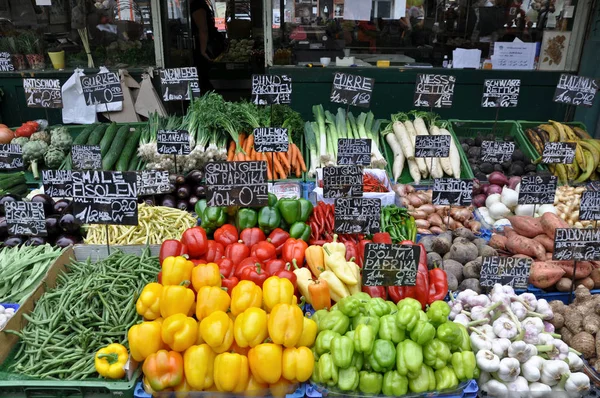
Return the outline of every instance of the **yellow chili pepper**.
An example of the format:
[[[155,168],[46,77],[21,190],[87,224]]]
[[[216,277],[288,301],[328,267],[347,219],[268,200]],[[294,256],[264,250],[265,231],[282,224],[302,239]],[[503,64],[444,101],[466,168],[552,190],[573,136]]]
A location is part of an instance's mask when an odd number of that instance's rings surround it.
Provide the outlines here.
[[[305,299],[307,303],[312,303],[312,299],[308,287],[313,277],[310,270],[307,268],[302,267],[294,270],[293,272],[297,278],[297,286],[300,293]]]
[[[169,286],[164,286],[162,290],[160,305],[160,313],[163,318],[166,318],[172,315],[179,313],[187,315],[193,310],[195,297],[193,291],[185,286],[175,285],[171,285]]]
[[[350,295],[349,291],[345,284],[331,271],[328,270],[321,273],[319,279],[325,280],[328,284],[330,292],[331,299],[337,302],[343,298]]]
[[[95,369],[103,377],[111,379],[120,379],[125,376],[126,372],[124,367],[128,360],[129,356],[126,348],[122,344],[113,343],[97,351],[95,358]]]
[[[233,322],[225,312],[221,311],[215,311],[207,317],[202,320],[200,324],[201,335],[203,340],[217,353],[222,353],[229,350],[232,344],[234,336],[233,328],[234,330]]]
[[[150,283],[145,285],[136,302],[136,312],[147,320],[153,320],[161,316],[160,309],[160,303],[163,287],[160,283]]]
[[[170,256],[165,258],[162,264],[162,284],[166,286],[169,285],[178,285],[185,281],[190,281],[192,274],[192,269],[194,268],[194,264],[183,256]]]
[[[231,296],[231,312],[233,316],[237,316],[249,308],[254,307],[260,308],[262,305],[262,289],[252,281],[242,280],[232,289]]]
[[[292,347],[296,345],[300,339],[303,329],[303,313],[297,305],[280,303],[275,306],[268,318],[268,329],[269,335],[275,344],[280,344],[286,347]]]
[[[310,318],[304,317],[303,322],[303,330],[300,339],[296,345],[298,347],[304,346],[305,347],[310,347],[314,344],[316,337],[318,328],[316,322]]]
[[[243,348],[246,347],[254,347],[262,343],[268,337],[267,326],[267,315],[265,311],[259,308],[251,307],[236,317],[234,324],[234,335],[237,345]]]
[[[305,257],[307,264],[314,275],[317,277],[319,276],[321,272],[325,270],[324,250],[322,246],[314,245],[310,245],[305,251]]]
[[[161,333],[162,319],[159,321],[149,321],[134,325],[128,330],[128,339],[131,355],[134,360],[140,362],[147,358],[150,355],[165,347],[163,342]]]
[[[227,312],[230,305],[230,297],[228,293],[217,286],[203,286],[198,290],[196,302],[196,318],[200,321],[215,311],[220,311]]]
[[[173,351],[182,352],[194,345],[197,339],[197,329],[198,325],[196,320],[183,314],[175,314],[168,317],[163,321],[162,330],[162,339]]]
[[[353,269],[349,267],[344,255],[339,252],[334,252],[327,257],[325,261],[327,269],[332,271],[341,281],[347,285],[356,285],[358,282],[355,275]],[[324,248],[325,252],[327,253],[328,249]]]
[[[215,385],[219,391],[230,392],[241,392],[245,390],[248,385],[250,375],[248,361],[247,357],[238,354],[226,353],[222,353],[216,356],[214,366],[214,381]]]
[[[217,354],[206,344],[202,344],[200,345],[194,345],[188,348],[184,354],[184,373],[188,383],[194,390],[202,391],[212,386],[214,382],[214,362]]]
[[[276,383],[282,375],[282,355],[283,351],[281,345],[269,343],[260,344],[250,350],[248,354],[248,360],[251,372],[259,383]]]
[[[284,378],[292,382],[305,382],[312,376],[315,361],[313,353],[309,347],[299,347],[297,348],[287,348],[283,351],[282,362],[282,374]]]
[[[324,262],[327,267],[327,258],[335,253],[340,253],[345,259],[346,252],[346,248],[344,244],[337,241],[339,235],[334,234],[332,242],[325,243],[323,246],[324,254]]]
[[[263,293],[263,301],[266,312],[271,312],[274,306],[280,303],[292,304],[296,302],[296,299],[294,295],[294,287],[292,283],[289,279],[276,276],[271,276],[265,280],[262,287]]]
[[[213,263],[206,264],[201,264],[194,267],[191,272],[191,278],[192,284],[195,290],[199,291],[201,287],[206,286],[212,286],[221,287],[221,276],[219,268],[217,264]]]
[[[361,292],[362,282],[361,270],[359,266],[355,262],[351,261],[347,262],[347,263],[350,269],[353,271],[354,275],[358,282],[356,285],[347,285],[348,290],[351,295]]]

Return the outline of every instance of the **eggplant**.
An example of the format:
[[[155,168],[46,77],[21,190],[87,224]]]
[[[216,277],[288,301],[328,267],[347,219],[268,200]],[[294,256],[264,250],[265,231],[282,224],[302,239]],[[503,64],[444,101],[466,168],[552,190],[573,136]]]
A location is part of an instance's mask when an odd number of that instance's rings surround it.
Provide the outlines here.
[[[197,170],[191,170],[186,177],[187,183],[193,186],[196,185],[200,185],[202,182],[203,174],[201,171]]]
[[[72,203],[70,200],[66,199],[60,199],[55,202],[54,207],[54,213],[52,214],[62,214],[65,212],[71,212],[70,208],[72,207],[71,203]]]
[[[177,190],[176,194],[178,199],[188,199],[191,193],[190,187],[187,185],[181,185]]]
[[[0,241],[1,241],[5,240],[8,236],[8,227],[7,222],[5,217],[0,217]]]
[[[22,199],[16,195],[8,194],[3,196],[0,199],[0,215],[4,216],[5,215],[4,206],[5,203],[10,201],[11,202],[18,201]]]
[[[161,206],[169,207],[171,208],[175,208],[176,206],[176,198],[172,195],[165,195],[162,201]]]
[[[198,202],[199,198],[196,196],[193,195],[188,198],[188,209],[189,211],[193,211],[197,202]]]
[[[169,186],[169,192],[175,192],[177,189],[177,185],[173,184],[175,183],[170,183]]]
[[[169,174],[169,181],[171,184],[175,184],[176,183],[177,175],[175,174]]]
[[[76,237],[71,235],[63,234],[65,235],[60,235],[56,240],[55,245],[58,247],[63,248],[68,247],[68,246],[77,244],[79,242],[79,238]]]
[[[204,198],[205,196],[205,191],[206,193],[205,186],[203,185],[199,185],[195,187],[193,194],[194,195],[199,198]]]
[[[155,202],[153,198],[151,197],[149,197],[144,199],[143,203],[148,206],[154,206],[155,204]]]
[[[19,236],[9,236],[4,242],[4,247],[14,247],[23,244],[23,239]]]
[[[54,208],[55,202],[53,198],[48,195],[44,194],[39,194],[34,196],[31,200],[32,203],[36,203],[35,202],[44,204],[43,205],[44,211],[46,216],[54,214]]]
[[[62,217],[58,215],[52,215],[54,216],[47,217],[45,221],[47,233],[48,233],[48,236],[54,236],[60,234],[61,232],[59,225],[59,219]]]
[[[36,236],[32,236],[27,240],[23,243],[27,246],[39,246],[43,245],[47,243],[46,239],[43,237]]]
[[[188,201],[186,200],[178,200],[176,204],[176,208],[181,209],[179,210],[187,211],[188,207]]]
[[[80,226],[78,220],[71,214],[65,214],[60,217],[59,222],[60,229],[67,233],[73,234],[78,232],[80,228]]]
[[[186,183],[186,180],[184,176],[182,175],[177,175],[175,181],[176,185],[182,185]]]

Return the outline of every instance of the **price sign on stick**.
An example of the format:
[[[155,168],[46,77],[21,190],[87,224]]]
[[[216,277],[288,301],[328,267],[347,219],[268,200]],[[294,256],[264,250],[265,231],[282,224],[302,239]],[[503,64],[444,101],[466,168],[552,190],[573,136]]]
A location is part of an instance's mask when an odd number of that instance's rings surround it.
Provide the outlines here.
[[[456,80],[455,76],[431,74],[418,74],[414,94],[414,107],[441,108],[448,108],[452,107],[453,97]]]
[[[157,134],[157,151],[159,154],[172,155],[189,155],[191,148],[189,134],[186,130],[159,130]]]
[[[84,96],[88,106],[111,103],[116,102],[123,101],[124,97],[120,80],[117,74],[112,72],[100,73],[89,76],[81,76],[80,79]]]
[[[433,205],[446,205],[469,206],[472,202],[473,180],[465,179],[444,178],[440,179],[434,179],[433,194]]]
[[[72,181],[71,170],[42,170],[42,180],[45,194],[46,194],[53,198],[57,198],[72,197]]]
[[[526,289],[528,285],[530,270],[532,259],[504,257],[495,256],[493,257],[483,257],[481,270],[480,283],[480,287],[492,287],[497,283],[513,287],[515,289]]]
[[[190,92],[193,98],[199,98],[201,93],[199,84],[197,68],[195,67],[181,67],[179,68],[172,68],[160,70],[161,87],[162,91],[163,101],[175,101],[190,100]]]
[[[491,163],[502,163],[511,160],[513,153],[515,149],[515,143],[508,141],[483,141],[481,145],[481,161]]]
[[[563,228],[558,228],[555,233],[553,260],[560,261],[595,261],[600,260],[600,229]]]
[[[518,204],[553,204],[557,187],[557,176],[522,176],[518,200]]]
[[[580,205],[580,210],[579,219],[589,221],[596,221],[600,220],[600,192],[596,191],[585,191],[582,195]]]
[[[416,245],[399,245],[370,243],[366,245],[365,256],[363,266],[363,285],[368,286],[416,286],[418,263],[420,256],[420,247]]]
[[[27,78],[23,80],[23,84],[27,106],[31,108],[63,108],[61,83],[59,79],[43,79]]]
[[[139,197],[146,196],[163,194],[172,192],[172,187],[169,180],[169,171],[151,170],[145,170],[137,172],[137,191]]]
[[[23,169],[24,165],[22,154],[22,148],[20,145],[10,144],[0,144],[0,170],[19,170]]]
[[[487,107],[496,108],[510,108],[517,107],[520,91],[521,83],[521,79],[486,79],[484,82],[484,89],[482,99],[482,107],[487,108]]]
[[[254,137],[254,150],[259,153],[270,152],[288,152],[289,144],[288,131],[286,128],[272,127],[263,127],[254,129],[253,133]]]
[[[335,200],[334,221],[334,232],[344,234],[372,234],[380,231],[381,209],[381,199],[375,198],[339,198]]]
[[[451,136],[447,135],[438,135],[430,136],[420,135],[415,137],[415,158],[445,158],[449,156]]]
[[[338,144],[337,165],[354,165],[369,166],[371,163],[371,149],[372,143],[371,139],[338,139]]]
[[[375,79],[355,75],[338,72],[335,72],[333,84],[330,96],[330,102],[360,107],[369,108],[371,100]]]
[[[359,197],[363,195],[363,187],[364,183],[363,178],[363,170],[361,166],[339,166],[337,167],[329,166],[323,168],[323,194],[324,198],[332,199],[344,197]]]
[[[15,70],[11,59],[11,54],[7,52],[0,52],[0,72],[10,72]]]
[[[35,236],[46,236],[47,234],[45,219],[45,214],[42,202],[9,201],[4,204],[9,235],[20,236],[18,235]]]
[[[570,105],[591,107],[598,89],[598,82],[596,79],[588,77],[565,74],[561,74],[554,95],[554,102],[562,103]]]
[[[292,88],[292,78],[286,75],[252,75],[252,102],[257,105],[290,104],[291,102]]]
[[[102,162],[101,149],[99,145],[73,145],[71,151],[72,161],[74,170],[91,170],[102,169]]]
[[[241,162],[210,162],[205,165],[205,175],[207,188],[206,197],[209,206],[220,206],[227,207],[231,206],[252,207],[266,206],[268,202],[267,169],[267,162],[263,161],[245,161]]]
[[[547,142],[544,146],[542,157],[542,163],[551,164],[572,164],[575,156],[576,143],[572,142]]]

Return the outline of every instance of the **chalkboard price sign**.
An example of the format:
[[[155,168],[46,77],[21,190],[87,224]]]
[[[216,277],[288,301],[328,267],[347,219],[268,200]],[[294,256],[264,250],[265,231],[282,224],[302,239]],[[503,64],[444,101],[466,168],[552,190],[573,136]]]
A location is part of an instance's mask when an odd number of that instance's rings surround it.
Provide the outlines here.
[[[73,145],[71,151],[72,161],[73,165],[73,169],[80,170],[89,170],[102,169],[102,162],[101,149],[99,145]]]
[[[218,206],[227,207],[231,206],[252,207],[266,206],[268,202],[267,171],[267,162],[263,161],[245,161],[241,162],[210,162],[205,165],[205,174],[207,189],[206,198],[209,206]]]
[[[580,205],[579,220],[587,220],[596,221],[600,220],[600,192],[596,191],[585,191],[582,195]]]
[[[558,228],[555,233],[553,260],[558,261],[596,261],[600,260],[600,229]]]
[[[77,220],[83,224],[133,225],[138,225],[137,180],[136,172],[100,171],[72,171],[73,185],[73,212]]]
[[[337,165],[354,165],[369,166],[371,163],[371,149],[372,143],[371,139],[338,139],[338,144]]]
[[[169,180],[169,171],[149,170],[145,170],[137,172],[137,192],[139,197],[144,196],[164,194],[172,192],[172,187]]]
[[[434,179],[433,194],[433,205],[445,205],[468,206],[472,203],[473,180],[467,179],[444,178],[440,179]]]
[[[292,86],[292,78],[286,75],[252,75],[252,102],[257,105],[287,104],[291,104]]]
[[[588,183],[587,183],[586,187],[588,191],[591,191],[600,192],[600,181],[592,181]]]
[[[520,91],[521,83],[521,79],[486,79],[484,82],[484,89],[482,99],[482,107],[487,108],[487,107],[498,108],[496,107],[507,108],[517,107]]]
[[[33,236],[46,236],[47,234],[45,219],[45,214],[42,202],[9,201],[4,204],[9,235],[20,236],[20,235]]]
[[[355,75],[338,72],[335,72],[333,84],[330,96],[330,102],[367,108],[371,105],[370,104],[374,84],[374,79]]]
[[[575,156],[576,143],[572,142],[546,142],[544,146],[542,157],[542,163],[551,164],[572,164]]]
[[[44,190],[44,193],[53,198],[57,198],[72,197],[72,181],[71,170],[42,170],[42,178]]]
[[[197,67],[180,67],[160,70],[161,87],[162,91],[163,101],[177,101],[190,100],[190,91],[193,98],[199,98],[201,93],[199,85]]]
[[[174,155],[189,155],[191,148],[189,134],[186,130],[159,130],[157,134],[157,151],[159,154]]]
[[[124,97],[121,85],[120,80],[116,73],[110,72],[106,73],[100,73],[89,76],[81,76],[80,79],[84,96],[88,106],[111,103],[116,102],[123,101]]]
[[[22,148],[20,145],[10,144],[0,144],[0,170],[18,170],[23,169],[24,165],[22,154]]]
[[[528,288],[530,270],[532,259],[505,257],[494,256],[492,257],[483,257],[481,270],[480,283],[480,287],[492,287],[497,283],[513,287],[515,289],[524,289]]]
[[[63,108],[61,83],[59,79],[43,79],[27,78],[23,80],[23,84],[27,106],[31,108]]]
[[[587,77],[565,74],[561,74],[554,95],[554,102],[562,103],[570,105],[591,107],[598,89],[598,82],[596,79]]]
[[[448,108],[452,107],[453,97],[456,80],[456,76],[429,74],[418,74],[414,94],[414,106],[418,107],[439,108]]]
[[[365,256],[363,266],[363,286],[415,286],[416,282],[418,263],[420,256],[420,246],[414,245],[380,244],[370,243],[366,245]]]
[[[483,141],[481,145],[481,161],[491,163],[502,163],[511,160],[513,153],[515,149],[515,143],[508,141]]]
[[[11,56],[10,53],[6,52],[0,52],[0,72],[10,72],[15,70],[11,60]]]
[[[518,200],[518,204],[553,204],[557,187],[557,177],[548,175],[544,176],[535,175],[537,176],[522,176]]]
[[[334,232],[344,234],[372,234],[380,231],[381,209],[381,200],[377,198],[339,198],[335,200],[334,221]]]
[[[270,152],[288,152],[289,144],[288,131],[286,128],[272,127],[263,127],[254,129],[253,135],[254,135],[254,150],[259,153]]]
[[[431,136],[419,135],[415,137],[415,158],[445,158],[449,156],[450,145],[451,141],[451,136],[447,135],[435,135]]]
[[[323,192],[324,198],[333,199],[344,197],[359,197],[363,195],[363,170],[361,166],[347,165],[349,166],[340,166],[336,167],[330,166],[323,168]]]

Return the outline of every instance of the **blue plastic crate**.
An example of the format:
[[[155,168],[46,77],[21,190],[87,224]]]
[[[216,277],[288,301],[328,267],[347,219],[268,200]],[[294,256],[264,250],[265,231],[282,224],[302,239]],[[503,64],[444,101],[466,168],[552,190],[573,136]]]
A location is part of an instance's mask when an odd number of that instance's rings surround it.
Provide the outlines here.
[[[232,394],[215,392],[211,391],[200,391],[198,392],[190,392],[185,394],[186,397],[193,398],[216,397],[222,396],[227,398],[236,396],[238,395]],[[305,398],[306,388],[305,383],[301,383],[293,394],[286,394],[286,398]],[[152,395],[145,392],[143,388],[142,382],[138,382],[135,388],[134,393],[134,398],[152,398]],[[170,393],[164,393],[166,397]],[[162,396],[164,394],[158,394]]]
[[[421,394],[414,394],[410,393],[402,396],[404,398],[432,397],[449,398],[476,398],[479,390],[476,380],[473,379],[466,382],[461,383],[455,390],[443,392],[429,392]],[[343,392],[330,391],[326,388],[312,383],[307,383],[306,388],[306,396],[312,398],[319,398],[330,395],[332,396],[363,397],[373,397],[370,395],[364,395],[359,392]]]
[[[18,310],[20,306],[19,304],[10,303],[4,304],[5,303],[0,303],[0,305],[1,305],[6,309],[10,308],[14,309],[15,314]]]

